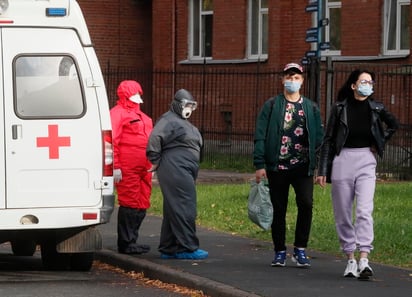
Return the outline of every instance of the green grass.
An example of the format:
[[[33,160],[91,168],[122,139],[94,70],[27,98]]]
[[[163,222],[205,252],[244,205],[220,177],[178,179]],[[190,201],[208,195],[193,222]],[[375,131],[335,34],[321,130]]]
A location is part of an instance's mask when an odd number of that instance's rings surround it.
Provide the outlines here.
[[[412,183],[378,183],[375,195],[374,225],[375,231],[374,250],[370,256],[371,261],[412,269],[412,226],[411,222],[412,200]],[[239,184],[197,185],[198,199],[198,224],[208,228],[237,235],[271,242],[270,231],[264,231],[252,223],[247,216],[247,197],[249,189],[249,183]],[[338,240],[335,229],[329,187],[322,189],[315,185],[313,220],[309,248],[338,256],[342,255],[340,251]],[[293,188],[290,192],[287,220],[287,244],[293,244],[294,229],[296,218],[296,209]],[[162,196],[158,186],[154,186],[151,199],[152,205],[148,212],[157,215],[162,215]]]
[[[248,172],[254,172],[254,167],[250,155],[240,154],[234,154],[212,153],[214,154],[205,155],[200,165],[200,169],[211,169],[226,170],[230,171],[247,173]]]

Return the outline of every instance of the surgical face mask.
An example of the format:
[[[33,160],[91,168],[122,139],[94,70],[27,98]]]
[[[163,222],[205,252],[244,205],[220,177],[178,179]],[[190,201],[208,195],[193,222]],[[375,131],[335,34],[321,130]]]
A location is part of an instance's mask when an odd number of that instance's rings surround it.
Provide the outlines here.
[[[287,92],[290,93],[295,93],[299,91],[301,87],[301,82],[297,81],[286,80],[284,84],[284,86]]]
[[[136,94],[132,96],[128,99],[131,101],[135,103],[139,104],[143,103],[143,101],[140,95],[141,94]]]
[[[357,92],[362,96],[370,96],[374,91],[373,92],[373,87],[372,85],[367,83],[363,84],[362,83],[358,85]]]

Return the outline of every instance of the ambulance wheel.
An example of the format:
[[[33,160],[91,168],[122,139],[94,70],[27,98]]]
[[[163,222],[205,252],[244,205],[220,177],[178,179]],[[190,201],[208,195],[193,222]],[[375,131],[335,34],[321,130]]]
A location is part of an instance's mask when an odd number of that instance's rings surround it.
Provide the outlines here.
[[[37,245],[35,241],[31,240],[22,240],[18,239],[20,240],[12,240],[11,242],[11,246],[13,254],[17,256],[33,256],[36,250]]]
[[[58,253],[56,249],[56,244],[53,242],[47,242],[41,244],[41,254],[43,266],[46,270],[69,270],[70,266],[70,254],[66,253]]]
[[[70,262],[71,270],[82,271],[89,271],[91,268],[93,264],[94,258],[94,253],[72,253],[71,255]]]

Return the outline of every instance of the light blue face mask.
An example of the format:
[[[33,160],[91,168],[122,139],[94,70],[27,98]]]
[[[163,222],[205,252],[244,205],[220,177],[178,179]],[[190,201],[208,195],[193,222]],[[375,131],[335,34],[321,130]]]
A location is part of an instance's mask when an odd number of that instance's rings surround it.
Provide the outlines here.
[[[373,90],[373,86],[370,84],[359,84],[358,89],[357,87],[357,92],[362,96],[369,96],[374,92]]]
[[[284,84],[284,86],[287,92],[290,93],[294,93],[300,90],[301,86],[301,82],[297,81],[294,81],[286,80]]]

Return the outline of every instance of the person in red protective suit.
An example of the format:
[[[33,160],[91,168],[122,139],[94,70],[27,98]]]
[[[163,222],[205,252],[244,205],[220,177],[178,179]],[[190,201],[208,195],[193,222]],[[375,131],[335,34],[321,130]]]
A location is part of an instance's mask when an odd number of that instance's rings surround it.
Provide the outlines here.
[[[120,83],[117,90],[118,99],[117,105],[110,110],[113,138],[114,160],[114,178],[119,205],[117,229],[118,237],[117,243],[119,252],[127,254],[140,254],[148,252],[151,247],[147,245],[137,244],[138,232],[142,222],[146,215],[146,211],[150,206],[150,198],[152,186],[152,173],[147,171],[152,167],[146,156],[146,146],[153,127],[152,119],[140,110],[140,104],[144,102],[141,97],[143,93],[142,87],[138,82],[130,80],[125,80]]]

